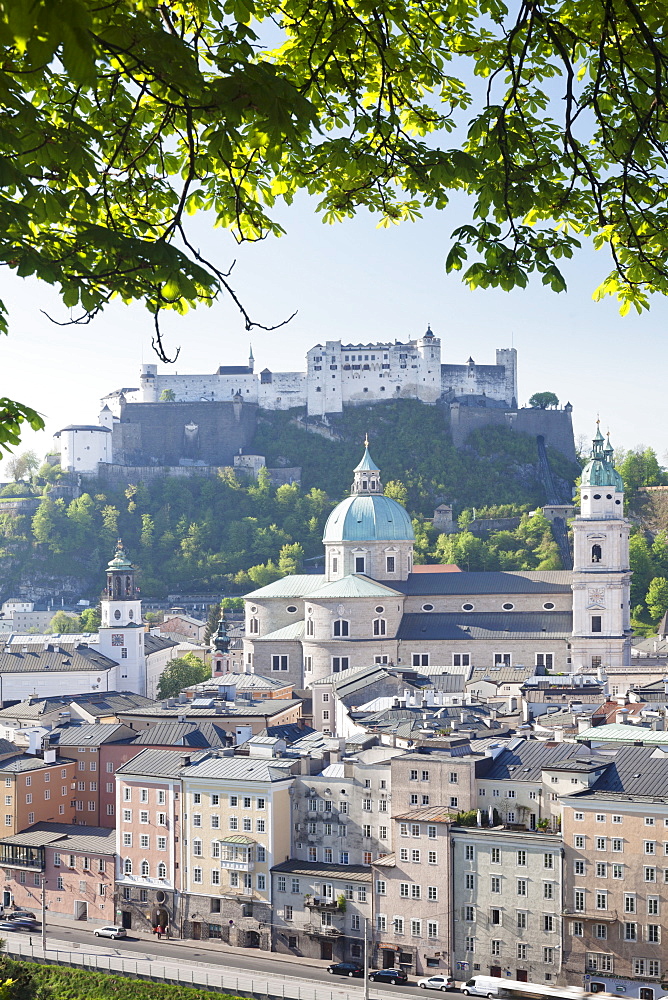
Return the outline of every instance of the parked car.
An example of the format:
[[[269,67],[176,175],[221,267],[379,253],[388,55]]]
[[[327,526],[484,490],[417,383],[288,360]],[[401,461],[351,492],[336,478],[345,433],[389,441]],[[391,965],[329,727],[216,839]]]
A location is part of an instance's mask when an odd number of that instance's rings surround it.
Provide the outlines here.
[[[13,920],[16,919],[26,918],[34,920],[36,919],[35,913],[26,909],[18,909],[16,910],[5,913],[4,918],[5,919]]]
[[[351,977],[362,977],[364,974],[364,970],[362,966],[356,963],[350,962],[339,962],[328,967],[326,972],[336,975],[343,975]]]
[[[124,927],[116,925],[109,925],[97,929],[93,932],[95,936],[100,936],[114,939],[127,937],[127,933]]]
[[[418,980],[418,987],[425,989],[433,989],[445,991],[451,991],[455,989],[455,982],[452,976],[446,975],[434,975],[434,976],[422,978]]]
[[[406,983],[408,979],[407,973],[402,969],[389,968],[370,972],[369,976],[369,980],[394,984],[401,983]]]

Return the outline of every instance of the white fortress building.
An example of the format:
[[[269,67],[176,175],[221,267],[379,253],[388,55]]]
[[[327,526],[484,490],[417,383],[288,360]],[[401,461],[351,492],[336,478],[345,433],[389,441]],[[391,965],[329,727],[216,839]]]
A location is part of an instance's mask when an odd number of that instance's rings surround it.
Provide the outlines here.
[[[517,361],[515,349],[496,350],[496,364],[479,366],[470,358],[465,365],[441,364],[441,340],[428,328],[423,337],[405,342],[365,344],[344,344],[339,340],[313,346],[306,354],[306,372],[273,372],[266,368],[256,374],[252,349],[247,366],[220,366],[215,373],[208,375],[159,374],[157,364],[144,364],[140,370],[140,387],[108,394],[102,401],[117,415],[121,394],[126,402],[156,403],[166,394],[177,402],[231,402],[235,396],[266,409],[284,409],[306,406],[308,415],[317,416],[341,412],[345,406],[375,402],[393,398],[413,398],[432,404],[444,399],[449,401],[463,396],[480,395],[507,407],[517,406]]]

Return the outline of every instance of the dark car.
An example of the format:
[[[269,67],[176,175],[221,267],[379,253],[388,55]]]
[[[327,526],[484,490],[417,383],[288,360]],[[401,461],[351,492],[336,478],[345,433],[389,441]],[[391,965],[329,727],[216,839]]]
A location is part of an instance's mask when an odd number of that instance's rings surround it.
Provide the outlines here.
[[[368,979],[372,981],[384,982],[393,984],[402,983],[406,983],[408,979],[407,973],[402,969],[389,968],[370,972]]]
[[[28,919],[35,920],[36,917],[35,913],[26,909],[18,909],[5,914],[4,919],[12,920],[19,919]]]
[[[364,971],[361,965],[351,962],[341,962],[328,966],[327,973],[352,977],[361,977],[364,975]]]
[[[36,921],[25,917],[8,920],[3,920],[0,924],[0,932],[5,931],[19,931],[23,930],[32,931],[36,929],[38,925]]]

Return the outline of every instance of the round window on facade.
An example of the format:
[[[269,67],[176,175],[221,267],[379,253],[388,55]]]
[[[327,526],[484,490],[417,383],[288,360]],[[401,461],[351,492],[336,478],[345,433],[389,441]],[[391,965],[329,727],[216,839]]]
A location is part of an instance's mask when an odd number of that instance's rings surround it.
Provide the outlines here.
[[[159,903],[163,903],[165,900],[165,894],[162,890],[158,890],[156,893],[156,901]]]
[[[601,499],[601,495],[599,494],[594,494],[593,497],[594,500],[598,500]]]
[[[252,613],[256,613],[257,611],[257,607],[255,606],[251,606],[250,608],[250,612]]]
[[[382,606],[378,606],[375,608],[375,612],[378,614],[382,614],[384,611],[384,607]]]
[[[117,621],[118,620],[121,618],[121,613],[119,609],[116,609],[114,613],[114,617]]]
[[[583,495],[583,500],[588,500],[588,495]]]
[[[422,606],[422,610],[426,612],[432,612],[434,608],[433,604],[425,604]]]
[[[466,603],[462,605],[462,610],[469,612],[473,611],[475,606],[471,603]]]
[[[547,602],[543,604],[544,611],[545,610],[553,610],[555,606],[553,602]]]
[[[621,502],[619,499],[615,501],[618,506],[619,504],[620,506]]]
[[[510,603],[505,603],[502,605],[502,609],[506,611],[510,611],[514,609],[514,604]]]
[[[296,613],[298,609],[297,608],[297,607],[293,605],[289,605],[286,609],[288,613]]]
[[[611,494],[607,494],[605,498],[609,500],[613,498]]]

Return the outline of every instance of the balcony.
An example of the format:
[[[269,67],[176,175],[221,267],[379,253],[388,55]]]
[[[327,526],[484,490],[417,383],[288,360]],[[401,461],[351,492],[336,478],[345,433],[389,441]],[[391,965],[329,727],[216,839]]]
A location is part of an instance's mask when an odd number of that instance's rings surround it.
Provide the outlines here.
[[[306,906],[317,910],[333,912],[339,909],[338,901],[327,898],[319,897],[312,897],[304,900]]]
[[[220,867],[225,870],[243,872],[247,873],[253,871],[255,866],[254,862],[235,859],[228,859],[224,858],[220,860]]]
[[[305,925],[304,930],[309,936],[329,938],[342,936],[344,932],[336,927],[330,926],[324,926],[316,924]]]

